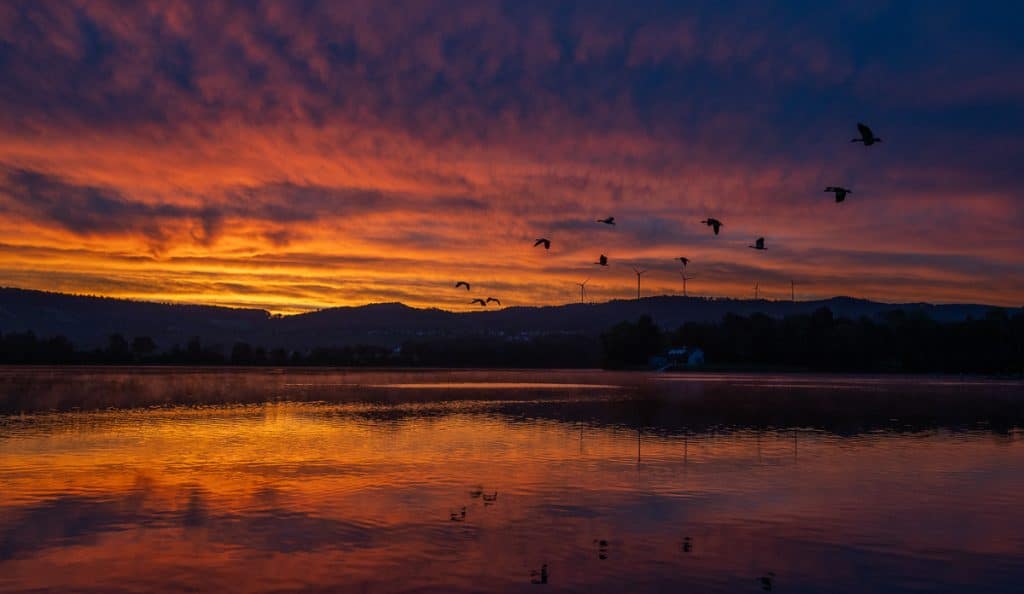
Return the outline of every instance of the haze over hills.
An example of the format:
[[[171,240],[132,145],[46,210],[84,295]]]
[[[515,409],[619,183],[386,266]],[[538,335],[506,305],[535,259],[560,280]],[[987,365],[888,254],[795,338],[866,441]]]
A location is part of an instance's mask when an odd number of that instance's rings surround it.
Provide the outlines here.
[[[566,333],[596,335],[615,323],[649,314],[662,328],[673,329],[688,321],[713,322],[728,314],[748,315],[760,312],[772,317],[811,312],[826,306],[836,315],[847,317],[876,316],[895,310],[919,313],[940,321],[953,321],[983,317],[993,306],[974,304],[890,304],[846,297],[799,302],[662,296],[600,303],[531,307],[508,307],[498,310],[458,313],[435,309],[417,309],[394,302],[352,307],[340,307],[287,316],[273,316],[265,310],[195,305],[178,305],[56,293],[0,287],[0,333],[32,331],[41,337],[63,335],[82,347],[105,346],[110,334],[119,333],[126,337],[150,336],[161,349],[183,344],[196,335],[205,343],[230,344],[237,341],[291,349],[358,344],[398,345],[416,337]]]

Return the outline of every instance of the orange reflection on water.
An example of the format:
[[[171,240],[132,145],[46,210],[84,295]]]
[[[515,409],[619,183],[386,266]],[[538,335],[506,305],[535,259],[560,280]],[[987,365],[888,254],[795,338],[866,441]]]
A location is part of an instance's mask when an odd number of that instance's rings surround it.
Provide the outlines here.
[[[770,570],[792,591],[855,591],[866,586],[901,591],[917,583],[937,592],[982,584],[994,591],[1024,575],[1023,516],[1015,496],[1024,484],[1024,449],[1018,432],[952,431],[873,432],[846,436],[820,430],[732,428],[680,431],[560,418],[571,402],[595,398],[587,391],[568,387],[557,399],[536,402],[516,413],[507,407],[517,395],[501,389],[495,399],[481,386],[475,400],[369,404],[293,403],[38,415],[7,418],[0,427],[0,591],[373,591],[529,591],[529,571],[547,562],[553,586],[566,591],[646,591],[693,587],[700,591],[757,591],[756,577]],[[594,539],[609,541],[607,559],[599,559]],[[689,535],[692,551],[681,548]]]

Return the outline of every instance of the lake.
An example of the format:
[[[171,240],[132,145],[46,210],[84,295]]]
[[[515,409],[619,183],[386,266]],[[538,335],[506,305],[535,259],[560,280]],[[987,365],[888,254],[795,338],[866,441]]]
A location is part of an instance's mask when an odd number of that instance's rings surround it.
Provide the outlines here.
[[[596,371],[424,371],[0,368],[0,592],[763,592],[1021,592],[1024,586],[1024,383],[970,379],[804,375],[615,373]]]

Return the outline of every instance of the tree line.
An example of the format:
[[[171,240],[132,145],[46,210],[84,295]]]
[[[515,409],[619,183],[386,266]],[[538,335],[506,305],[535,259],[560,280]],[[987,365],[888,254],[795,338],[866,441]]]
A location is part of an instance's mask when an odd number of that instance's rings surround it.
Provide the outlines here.
[[[293,350],[279,347],[269,348],[244,342],[236,342],[229,346],[203,343],[199,337],[193,337],[183,346],[176,344],[162,351],[151,337],[141,336],[128,339],[120,334],[111,334],[103,348],[79,349],[65,336],[39,338],[32,332],[0,333],[0,364],[157,365],[319,366],[384,367],[388,366],[423,367],[585,368],[598,366],[601,358],[599,345],[593,338],[571,334],[554,334],[512,339],[479,336],[408,341],[397,348],[366,344]]]
[[[983,318],[952,322],[939,322],[925,315],[896,310],[875,318],[863,317],[856,319],[837,317],[826,307],[812,313],[775,318],[760,314],[745,316],[728,314],[718,323],[693,322],[684,324],[675,331],[664,332],[648,317],[615,325],[601,336],[606,367],[618,368],[643,366],[650,358],[674,346],[689,346],[703,349],[710,367],[726,368],[777,369],[895,373],[945,373],[1024,374],[1024,312],[1011,313],[1001,309],[993,309]]]
[[[522,337],[472,336],[410,340],[396,348],[373,345],[358,345],[292,350],[237,342],[229,346],[203,343],[199,337],[163,349],[149,336],[127,338],[119,334],[110,335],[105,348],[79,349],[64,336],[38,338],[33,332],[0,333],[0,364],[103,364],[168,365],[479,367],[567,368],[646,368],[650,359],[673,347],[686,346],[703,348],[709,367],[724,369],[775,369],[866,372],[1024,374],[1024,312],[1011,313],[994,308],[983,318],[941,323],[924,315],[897,310],[878,317],[854,319],[834,316],[826,307],[813,313],[774,318],[761,314],[747,316],[727,315],[719,322],[692,322],[670,331],[663,330],[648,316],[614,325],[597,337],[573,334],[546,334]]]

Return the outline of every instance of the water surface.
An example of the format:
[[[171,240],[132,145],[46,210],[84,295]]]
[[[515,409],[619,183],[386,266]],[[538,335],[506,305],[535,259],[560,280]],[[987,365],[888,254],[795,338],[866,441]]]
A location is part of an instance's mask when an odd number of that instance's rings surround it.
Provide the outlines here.
[[[0,592],[536,592],[761,592],[769,580],[776,592],[1019,592],[1024,581],[1024,443],[1020,429],[1022,384],[977,380],[761,375],[657,375],[590,372],[417,372],[8,369],[0,377]],[[530,571],[548,565],[548,585],[531,585]]]

